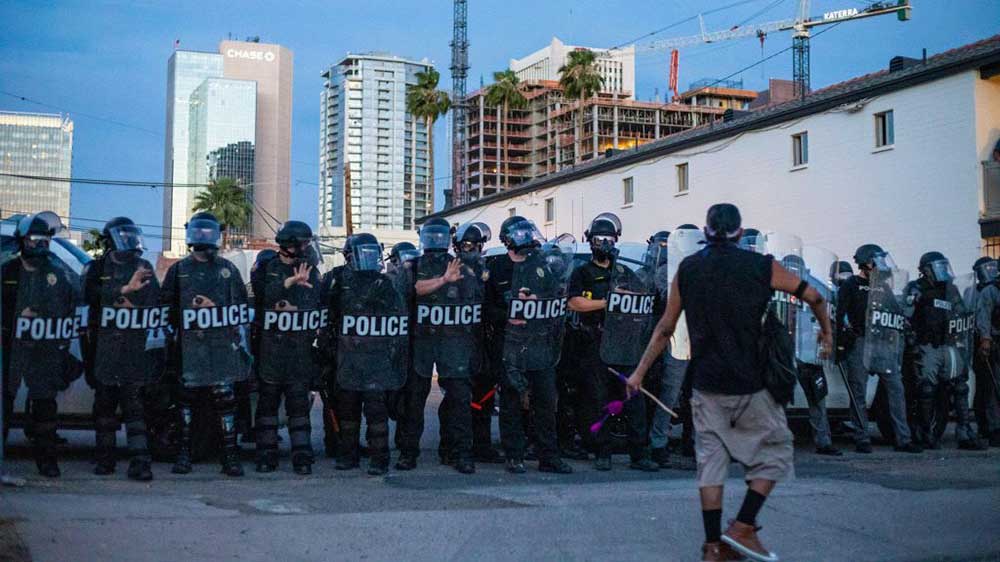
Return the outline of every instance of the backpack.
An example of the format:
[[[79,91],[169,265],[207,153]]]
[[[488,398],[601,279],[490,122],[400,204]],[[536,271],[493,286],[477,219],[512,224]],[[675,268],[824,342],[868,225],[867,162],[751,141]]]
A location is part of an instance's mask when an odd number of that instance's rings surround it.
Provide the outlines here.
[[[792,400],[797,379],[793,340],[787,329],[780,321],[772,309],[768,307],[761,320],[762,331],[758,345],[759,355],[762,359],[762,379],[765,387],[779,405],[785,406]]]

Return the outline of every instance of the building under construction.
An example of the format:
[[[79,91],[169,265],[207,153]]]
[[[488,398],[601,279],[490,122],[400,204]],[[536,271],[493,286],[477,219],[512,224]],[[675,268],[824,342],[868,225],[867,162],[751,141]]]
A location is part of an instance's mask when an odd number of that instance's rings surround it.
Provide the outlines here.
[[[604,92],[584,101],[567,101],[558,82],[547,80],[528,80],[520,83],[521,90],[528,103],[525,109],[512,109],[503,117],[501,109],[486,103],[487,87],[471,93],[467,99],[466,153],[467,157],[466,178],[467,194],[458,194],[457,201],[466,202],[482,198],[585,161],[600,157],[616,150],[629,150],[649,142],[720,119],[727,108],[744,109],[742,102],[737,105],[708,103],[710,97],[720,93],[707,90],[697,93],[697,104],[683,98],[674,103],[633,101],[631,92]],[[752,91],[726,89],[726,99],[752,100],[757,94]],[[583,111],[582,131],[577,131]],[[580,156],[576,154],[577,138],[580,146]]]

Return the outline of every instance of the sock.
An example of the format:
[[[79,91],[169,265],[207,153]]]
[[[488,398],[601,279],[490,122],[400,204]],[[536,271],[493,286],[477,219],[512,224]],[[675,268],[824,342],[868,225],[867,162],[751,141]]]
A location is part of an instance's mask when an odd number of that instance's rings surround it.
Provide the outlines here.
[[[756,518],[767,497],[753,490],[748,488],[748,490],[740,510],[737,516],[736,520],[747,525],[756,526]]]
[[[706,540],[707,543],[712,543],[719,542],[721,537],[721,527],[722,509],[717,509],[715,510],[704,510],[702,511]]]

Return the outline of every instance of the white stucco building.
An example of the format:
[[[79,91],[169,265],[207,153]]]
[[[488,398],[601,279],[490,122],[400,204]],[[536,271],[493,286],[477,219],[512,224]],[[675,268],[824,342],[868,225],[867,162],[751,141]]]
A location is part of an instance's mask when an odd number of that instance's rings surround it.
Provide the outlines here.
[[[597,52],[596,68],[603,78],[603,91],[616,94],[625,99],[634,99],[635,89],[635,46],[630,46],[614,50],[566,45],[554,36],[549,45],[520,59],[511,59],[509,67],[521,81],[541,80],[556,81],[560,79],[558,69],[567,63],[569,52],[583,49]]]
[[[798,234],[807,244],[825,247],[849,260],[858,245],[875,241],[891,252],[901,267],[914,271],[921,253],[934,249],[946,253],[959,273],[968,271],[975,259],[984,253],[1000,255],[1000,162],[991,162],[993,149],[1000,138],[1000,35],[926,59],[894,59],[893,70],[886,69],[816,91],[806,98],[749,113],[736,112],[731,119],[670,136],[623,153],[534,180],[509,191],[437,213],[455,223],[481,219],[496,230],[504,219],[515,213],[534,220],[549,238],[568,231],[579,239],[592,217],[605,210],[619,214],[624,224],[623,240],[644,241],[653,232],[687,223],[702,225],[707,207],[716,202],[733,202],[741,208],[745,227]]]

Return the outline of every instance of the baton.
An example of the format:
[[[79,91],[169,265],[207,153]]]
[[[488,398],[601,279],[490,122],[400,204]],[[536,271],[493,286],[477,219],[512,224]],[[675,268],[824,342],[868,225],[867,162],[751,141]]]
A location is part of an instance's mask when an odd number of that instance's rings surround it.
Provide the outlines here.
[[[850,402],[859,423],[864,423],[865,417],[861,415],[860,406],[853,392],[849,378],[843,366],[840,362],[834,361],[834,364],[841,375],[848,393]],[[867,434],[867,428],[863,428]]]
[[[494,386],[479,401],[475,401],[470,403],[471,408],[478,411],[481,411],[485,402],[492,398],[496,392],[496,386]]]
[[[679,418],[678,414],[668,407],[655,396],[640,385],[639,390],[653,401],[662,409],[673,417],[675,418]],[[628,393],[627,378],[616,370],[608,366],[608,371],[624,383],[626,384],[626,393]]]
[[[998,380],[997,375],[993,368],[992,364],[993,352],[991,351],[990,355],[985,358],[985,363],[988,370],[990,374],[992,381],[994,385],[994,391],[996,395],[997,400],[1000,401],[1000,380]]]

